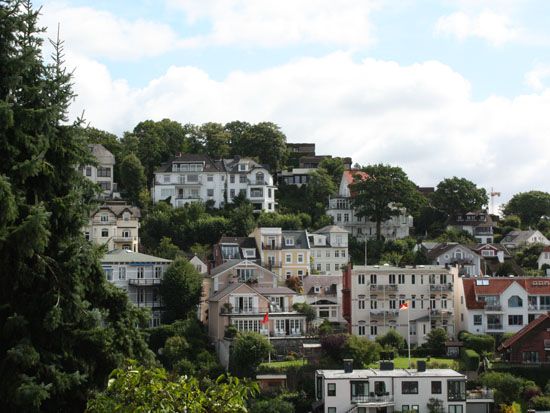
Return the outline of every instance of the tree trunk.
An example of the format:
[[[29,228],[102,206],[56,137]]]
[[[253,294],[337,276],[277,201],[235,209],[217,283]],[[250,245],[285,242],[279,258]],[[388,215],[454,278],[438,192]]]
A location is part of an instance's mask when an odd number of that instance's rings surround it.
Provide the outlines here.
[[[379,218],[376,222],[376,237],[377,241],[380,241],[381,239],[381,221]]]

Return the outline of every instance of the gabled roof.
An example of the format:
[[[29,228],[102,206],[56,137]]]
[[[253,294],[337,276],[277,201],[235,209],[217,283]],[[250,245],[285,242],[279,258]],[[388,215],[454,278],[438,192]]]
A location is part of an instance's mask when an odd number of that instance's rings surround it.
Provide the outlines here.
[[[537,233],[541,235],[548,243],[548,241],[540,231],[536,230],[524,230],[526,231],[515,230],[507,234],[501,241],[502,245],[503,244],[509,243],[518,245],[526,242],[532,236]]]
[[[250,287],[250,286],[245,283],[231,283],[226,287],[213,296],[209,298],[208,302],[209,301],[213,302],[218,301],[222,298],[224,297],[238,288],[242,286],[249,289],[253,292],[255,291]]]
[[[115,159],[114,155],[101,144],[88,144],[88,147],[93,156],[97,159],[99,163],[111,164],[115,164]]]
[[[487,227],[493,227],[494,225],[493,219],[489,213],[485,211],[471,211],[465,214],[455,214],[449,218],[448,225],[456,226]],[[476,218],[472,220],[467,220],[467,216],[472,216]],[[458,220],[458,215],[462,216],[462,220]]]
[[[118,217],[122,217],[123,212],[126,211],[130,212],[134,217],[139,218],[141,217],[140,209],[138,207],[132,206],[128,204],[103,204],[91,213],[92,218],[94,216],[102,210],[110,210],[114,215]]]
[[[229,237],[225,236],[220,238],[218,244],[236,244],[241,248],[252,248],[257,249],[256,240],[254,237]]]
[[[511,337],[506,340],[499,346],[498,350],[501,351],[510,348],[520,340],[524,338],[531,332],[536,328],[544,323],[549,323],[550,327],[550,312],[539,316],[530,323],[524,327]]]
[[[147,263],[170,263],[173,261],[166,259],[123,249],[115,249],[108,252],[100,259],[101,263],[136,263],[140,262]]]
[[[209,156],[201,154],[179,154],[172,157],[169,161],[164,163],[159,167],[155,170],[155,173],[172,172],[172,163],[196,163],[200,162],[204,163],[204,172],[224,172],[224,167],[222,162],[212,160]]]
[[[326,226],[313,232],[315,234],[335,233],[349,233],[349,231],[343,228],[336,225],[328,225]]]
[[[355,182],[355,177],[357,177],[361,180],[365,180],[368,178],[368,174],[358,169],[353,169],[351,170],[346,170],[343,172],[343,176],[346,180],[348,184],[349,185]]]
[[[259,169],[260,168],[265,169],[269,174],[269,166],[260,164],[252,159],[247,157],[242,158],[237,156],[238,157],[224,159],[222,160],[224,167],[227,172],[238,173],[247,173],[255,169]],[[238,163],[247,163],[250,167],[245,171],[238,171]]]
[[[297,293],[293,290],[287,287],[260,287],[252,286],[252,289],[256,291],[261,295],[296,295]]]
[[[252,267],[259,267],[257,264],[252,261],[244,259],[231,259],[233,260],[229,260],[222,264],[212,269],[211,274],[212,277],[217,275],[234,267],[242,263],[248,265]]]
[[[460,247],[477,256],[479,255],[477,252],[473,251],[467,246],[462,244],[454,243],[441,243],[436,246],[430,250],[426,254],[428,259],[433,260],[445,253],[450,251],[458,247]]]

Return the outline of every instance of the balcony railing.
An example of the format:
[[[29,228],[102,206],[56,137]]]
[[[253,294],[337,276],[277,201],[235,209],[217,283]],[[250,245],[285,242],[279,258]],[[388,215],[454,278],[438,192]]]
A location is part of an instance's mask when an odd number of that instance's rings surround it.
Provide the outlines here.
[[[502,311],[502,307],[500,303],[486,303],[484,309],[487,311]]]
[[[272,305],[269,309],[256,307],[237,308],[229,307],[221,307],[220,312],[221,315],[249,315],[264,316],[267,311],[269,314],[282,313],[294,313],[299,316],[299,313],[295,312],[292,308],[288,307],[281,307]]]
[[[467,397],[466,395],[467,400],[481,400],[479,399],[493,400],[494,398],[494,394],[493,390],[489,389],[482,389],[480,390],[475,390],[467,391]]]
[[[280,250],[282,246],[280,245],[282,244],[274,243],[276,244],[262,243],[262,249],[267,250]]]
[[[151,286],[160,285],[162,279],[158,278],[132,278],[127,280],[129,285],[140,286]]]
[[[377,291],[384,292],[382,291],[394,292],[398,290],[398,285],[396,284],[381,285],[377,284],[371,284],[370,287],[370,291]]]
[[[546,311],[550,310],[550,305],[544,305],[546,304],[538,305],[531,305],[531,303],[528,307],[528,310],[533,311]]]
[[[137,237],[125,237],[122,236],[118,237],[113,237],[113,241],[116,243],[132,242],[137,240]]]
[[[249,185],[258,185],[265,186],[270,184],[268,182],[264,180],[265,181],[257,180],[247,180]]]
[[[488,323],[487,325],[487,329],[490,330],[502,330],[503,328],[503,324],[501,323]]]
[[[453,288],[452,284],[448,283],[450,284],[434,284],[430,285],[430,291],[433,292],[450,292],[454,289]]]
[[[352,403],[363,404],[394,404],[394,399],[393,395],[370,396],[364,395],[358,395],[356,396],[352,396],[351,399]]]
[[[452,315],[451,311],[446,309],[432,309],[430,310],[430,314],[433,318],[433,316],[448,316]]]
[[[375,318],[388,317],[386,318],[398,317],[399,313],[399,310],[371,310],[370,312],[370,316]]]

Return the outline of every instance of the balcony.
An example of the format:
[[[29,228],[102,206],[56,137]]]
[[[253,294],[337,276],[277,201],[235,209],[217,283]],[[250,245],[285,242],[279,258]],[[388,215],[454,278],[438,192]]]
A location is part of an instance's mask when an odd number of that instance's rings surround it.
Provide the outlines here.
[[[378,396],[374,395],[358,395],[351,397],[351,402],[357,404],[362,405],[360,406],[370,405],[370,407],[379,407],[390,406],[394,404],[394,399],[393,395],[382,395]]]
[[[502,330],[503,328],[503,324],[501,323],[488,323],[487,326],[487,330]]]
[[[132,278],[127,280],[129,285],[138,286],[155,286],[160,285],[162,279],[158,278]]]
[[[371,284],[370,287],[370,292],[374,291],[383,292],[385,291],[390,292],[396,292],[398,289],[398,285],[396,284],[381,285],[375,284]]]
[[[266,186],[270,184],[267,181],[263,180],[250,180],[248,179],[247,181],[248,185]]]
[[[370,310],[370,316],[374,318],[384,318],[382,317],[390,318],[394,318],[398,317],[399,313],[399,310]]]
[[[296,311],[289,307],[282,307],[275,305],[271,305],[269,309],[256,307],[240,307],[234,308],[230,306],[223,306],[220,310],[220,315],[243,315],[264,316],[267,311],[269,315],[285,313],[299,315]]]
[[[486,312],[487,311],[498,312],[502,312],[502,307],[500,303],[486,303],[484,308]]]
[[[121,237],[116,236],[112,238],[115,243],[125,243],[137,241],[137,237],[127,237],[119,236]]]
[[[528,307],[528,310],[531,311],[549,311],[550,309],[550,305],[543,304],[541,305],[534,305],[530,304]]]
[[[250,196],[248,196],[252,199],[262,199],[264,198],[264,194],[263,191],[250,191]]]
[[[453,291],[453,287],[452,284],[448,283],[449,284],[431,284],[430,287],[430,291],[433,292],[451,292]]]
[[[450,310],[444,309],[431,309],[430,311],[430,315],[433,317],[447,317],[452,315],[452,313]]]
[[[270,244],[268,243],[263,243],[262,241],[262,249],[265,250],[278,250],[282,249],[281,246],[281,244],[277,243]]]
[[[473,390],[467,391],[466,399],[467,403],[469,401],[489,401],[493,402],[494,400],[494,394],[493,390],[489,389],[480,389],[476,390]]]

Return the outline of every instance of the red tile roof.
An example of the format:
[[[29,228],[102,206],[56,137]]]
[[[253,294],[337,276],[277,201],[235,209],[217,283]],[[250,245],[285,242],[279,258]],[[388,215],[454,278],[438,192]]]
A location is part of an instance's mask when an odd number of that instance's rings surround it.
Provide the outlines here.
[[[348,184],[348,185],[353,183],[354,181],[354,177],[357,176],[362,180],[364,180],[368,178],[368,174],[362,171],[357,169],[352,169],[354,170],[348,170],[344,171],[344,176]]]
[[[466,301],[467,308],[472,309],[484,309],[484,303],[476,300],[477,295],[500,295],[515,282],[530,294],[550,294],[550,278],[540,277],[518,277],[514,278],[500,277],[493,277],[489,278],[477,278],[463,279],[464,292]],[[476,280],[487,280],[489,285],[477,285]]]
[[[515,344],[519,340],[523,338],[530,332],[538,326],[547,321],[550,322],[550,313],[548,313],[540,316],[524,327],[520,330],[513,336],[506,340],[499,346],[498,350],[501,351],[505,349],[509,348]]]

